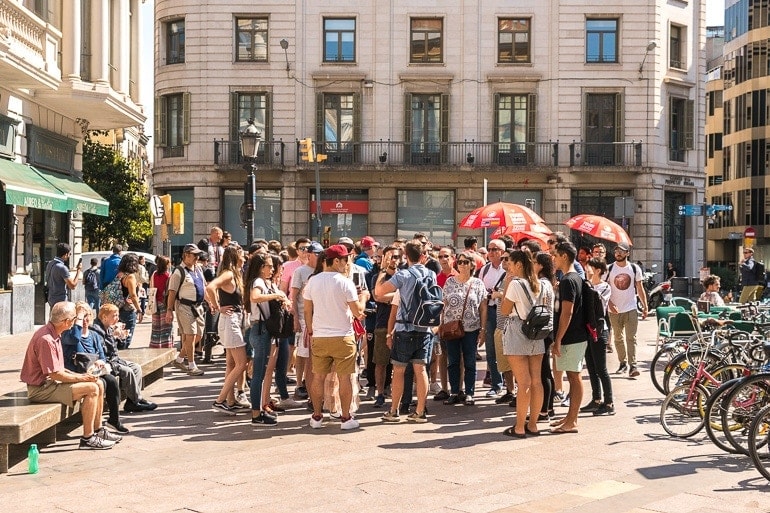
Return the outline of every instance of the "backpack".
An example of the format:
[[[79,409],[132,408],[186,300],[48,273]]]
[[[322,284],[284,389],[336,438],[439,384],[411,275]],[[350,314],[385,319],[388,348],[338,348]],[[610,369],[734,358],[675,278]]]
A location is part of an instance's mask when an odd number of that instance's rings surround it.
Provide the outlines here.
[[[764,285],[766,281],[765,276],[765,265],[760,262],[755,260],[754,266],[754,270],[756,279],[759,283],[759,284]]]
[[[527,296],[532,307],[526,317],[523,321],[521,329],[524,334],[528,339],[535,340],[541,340],[550,335],[553,330],[553,312],[545,305],[535,303],[527,288],[522,284],[520,280],[516,280],[520,285]],[[538,299],[542,296],[542,290]]]
[[[92,269],[88,269],[84,274],[83,278],[84,286],[87,291],[94,291],[99,289],[99,278],[97,272],[99,271]]]
[[[268,305],[270,313],[268,318],[265,321],[265,326],[271,337],[281,339],[290,337],[294,332],[294,316],[291,311],[283,307],[283,301],[274,299],[268,301]]]
[[[411,312],[407,312],[405,307],[401,309],[405,317],[398,322],[410,323],[419,327],[438,327],[441,323],[441,315],[444,306],[443,301],[443,289],[437,285],[434,273],[427,273],[421,276],[414,272],[412,268],[407,268],[407,271],[415,278],[416,282],[413,291],[413,297],[409,304],[413,307]]]
[[[120,273],[100,292],[100,300],[102,304],[115,304],[120,309],[122,309],[126,302],[126,298],[123,296],[121,278]]]
[[[583,308],[586,325],[586,330],[590,341],[594,342],[598,341],[600,332],[603,328],[602,324],[605,318],[605,314],[602,299],[599,293],[585,278],[582,282],[582,287],[581,291],[583,304]]]

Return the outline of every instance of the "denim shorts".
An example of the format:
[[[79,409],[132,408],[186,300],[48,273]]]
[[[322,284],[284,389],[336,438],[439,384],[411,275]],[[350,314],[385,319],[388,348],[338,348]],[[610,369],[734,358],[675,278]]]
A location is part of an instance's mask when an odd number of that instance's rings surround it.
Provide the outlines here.
[[[433,335],[428,332],[408,331],[396,331],[394,335],[394,340],[391,355],[391,364],[396,365],[405,366],[412,362],[428,365],[431,359],[431,355],[433,344]]]

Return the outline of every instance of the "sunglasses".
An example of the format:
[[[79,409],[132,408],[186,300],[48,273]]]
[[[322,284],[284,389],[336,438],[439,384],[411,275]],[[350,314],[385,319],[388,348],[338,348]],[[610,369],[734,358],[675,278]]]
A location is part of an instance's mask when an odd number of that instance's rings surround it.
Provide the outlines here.
[[[301,247],[297,247],[297,251],[305,252],[309,250],[310,246],[305,246]]]
[[[441,259],[446,259],[450,258],[450,255],[439,255],[438,258]]]
[[[390,259],[394,260],[402,258],[400,254],[392,254],[390,257]]]
[[[506,256],[502,257],[501,256],[501,261],[509,261],[510,259],[510,257]]]
[[[457,260],[457,264],[460,265],[470,265],[471,262],[468,260]]]

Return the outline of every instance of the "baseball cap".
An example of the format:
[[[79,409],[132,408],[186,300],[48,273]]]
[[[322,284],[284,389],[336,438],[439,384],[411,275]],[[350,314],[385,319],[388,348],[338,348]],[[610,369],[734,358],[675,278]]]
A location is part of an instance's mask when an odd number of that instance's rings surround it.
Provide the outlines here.
[[[348,237],[342,237],[338,239],[338,244],[346,245],[346,246],[350,245],[350,248],[354,247],[354,243],[352,239]]]
[[[325,256],[326,259],[333,258],[346,258],[349,254],[348,249],[344,245],[340,244],[335,244],[337,245],[333,245],[326,249]]]
[[[505,245],[501,240],[497,239],[492,239],[494,240],[490,240],[488,244],[488,248],[495,248],[499,249],[503,251],[505,250]]]
[[[630,247],[627,243],[623,242],[617,244],[616,249],[619,249],[623,251],[628,252],[630,251]]]
[[[366,236],[361,239],[361,248],[369,248],[374,247],[377,243],[375,239],[370,236]]]
[[[308,248],[308,252],[311,253],[315,254],[319,254],[324,252],[324,248],[323,247],[320,243],[314,241],[312,242],[311,242]]]
[[[199,254],[204,252],[196,245],[191,243],[185,245],[183,251],[184,253],[188,253]]]

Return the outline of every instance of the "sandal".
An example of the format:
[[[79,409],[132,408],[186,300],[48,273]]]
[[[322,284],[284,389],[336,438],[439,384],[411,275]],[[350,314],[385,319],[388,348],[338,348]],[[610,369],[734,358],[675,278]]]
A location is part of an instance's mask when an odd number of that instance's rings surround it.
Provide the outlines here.
[[[515,428],[512,426],[503,431],[503,435],[511,437],[513,438],[524,439],[527,437],[527,433],[517,433],[515,432]],[[525,430],[526,432],[526,427]]]

